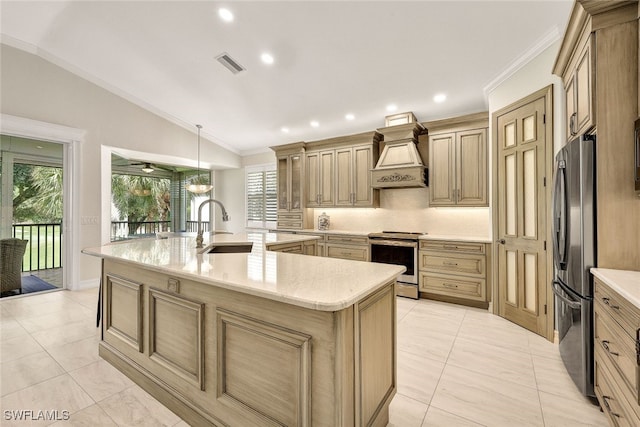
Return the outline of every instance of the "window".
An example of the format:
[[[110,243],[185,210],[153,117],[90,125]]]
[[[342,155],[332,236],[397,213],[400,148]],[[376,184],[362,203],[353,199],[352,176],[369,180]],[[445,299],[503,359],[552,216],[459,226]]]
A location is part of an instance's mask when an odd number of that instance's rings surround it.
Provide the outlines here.
[[[266,166],[247,167],[246,172],[247,215],[247,226],[259,228],[275,228],[277,217],[277,179],[275,165],[264,165]]]

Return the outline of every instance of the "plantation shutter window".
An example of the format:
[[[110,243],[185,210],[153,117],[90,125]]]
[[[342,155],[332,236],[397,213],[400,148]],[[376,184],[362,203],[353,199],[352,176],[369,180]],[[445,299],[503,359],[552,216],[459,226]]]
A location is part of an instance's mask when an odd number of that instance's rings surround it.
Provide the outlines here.
[[[275,227],[277,216],[277,186],[275,165],[268,167],[263,167],[247,169],[246,177],[247,211],[247,226],[261,228],[271,228]]]

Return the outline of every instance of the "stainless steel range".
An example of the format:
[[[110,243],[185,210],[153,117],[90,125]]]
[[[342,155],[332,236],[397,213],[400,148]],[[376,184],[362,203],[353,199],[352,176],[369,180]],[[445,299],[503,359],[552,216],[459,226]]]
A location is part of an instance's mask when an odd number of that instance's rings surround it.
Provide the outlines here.
[[[368,235],[370,244],[371,261],[381,263],[401,265],[406,267],[406,272],[398,277],[396,295],[401,296],[418,299],[419,295],[418,288],[418,238],[427,233],[384,231],[380,233],[372,233]]]

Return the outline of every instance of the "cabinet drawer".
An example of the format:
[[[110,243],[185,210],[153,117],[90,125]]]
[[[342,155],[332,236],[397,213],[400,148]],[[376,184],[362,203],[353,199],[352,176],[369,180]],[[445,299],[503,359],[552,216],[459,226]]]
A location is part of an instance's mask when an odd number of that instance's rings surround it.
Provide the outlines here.
[[[595,307],[603,313],[608,313],[624,330],[629,337],[636,338],[640,327],[640,311],[628,301],[597,279],[595,279]]]
[[[268,250],[273,251],[281,252],[292,253],[304,254],[304,246],[302,242],[298,242],[300,243],[296,243],[274,244],[268,245]]]
[[[445,251],[484,254],[485,252],[485,244],[481,243],[466,242],[421,240],[420,243],[420,249],[424,250]]]
[[[344,245],[326,244],[326,256],[328,257],[362,261],[368,261],[369,256],[368,253],[368,246],[352,246]]]
[[[611,367],[619,372],[624,381],[620,386],[625,388],[631,400],[638,402],[637,381],[637,367],[635,349],[635,340],[625,334],[607,314],[601,312],[600,308],[596,308],[594,317],[595,333],[594,345],[599,348]]]
[[[450,273],[454,273],[468,275],[485,279],[486,259],[484,255],[468,255],[448,254],[426,251],[419,251],[420,257],[419,270],[427,270],[431,272]]]
[[[419,289],[423,292],[431,293],[481,301],[486,301],[486,285],[484,279],[475,279],[446,275],[442,275],[426,273],[421,273],[419,280]]]
[[[601,405],[603,411],[609,420],[611,425],[622,427],[633,427],[639,425],[640,421],[633,412],[629,413],[628,404],[622,396],[619,388],[615,386],[616,382],[615,376],[596,356],[595,367],[595,378],[594,385],[595,393]]]
[[[356,245],[368,245],[368,237],[366,236],[349,235],[327,234],[326,241],[329,243],[358,244]]]

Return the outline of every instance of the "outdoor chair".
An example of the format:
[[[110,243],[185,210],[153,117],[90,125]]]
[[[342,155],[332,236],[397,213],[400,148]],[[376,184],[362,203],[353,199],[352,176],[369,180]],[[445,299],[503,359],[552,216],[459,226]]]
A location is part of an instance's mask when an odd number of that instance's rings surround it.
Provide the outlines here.
[[[21,282],[22,262],[28,240],[24,240],[15,238],[0,239],[0,282],[1,294],[18,289],[19,293],[22,293]]]

